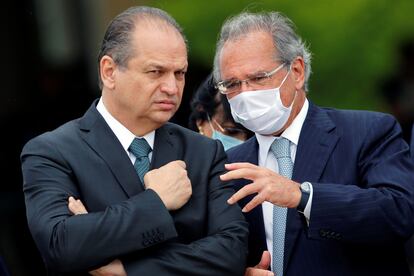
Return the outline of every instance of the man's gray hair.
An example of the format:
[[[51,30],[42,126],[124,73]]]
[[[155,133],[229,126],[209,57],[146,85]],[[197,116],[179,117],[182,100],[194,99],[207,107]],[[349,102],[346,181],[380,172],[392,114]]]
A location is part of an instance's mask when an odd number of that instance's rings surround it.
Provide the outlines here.
[[[279,55],[274,58],[290,65],[296,57],[300,56],[303,58],[305,65],[305,90],[308,91],[308,82],[311,72],[311,54],[307,47],[300,37],[294,31],[294,24],[290,19],[278,12],[266,12],[256,13],[244,12],[234,17],[232,17],[226,20],[222,27],[218,41],[217,41],[213,72],[214,78],[216,82],[221,80],[220,63],[221,52],[225,43],[228,41],[233,41],[249,33],[259,31],[263,31],[272,35],[274,45],[278,54]]]
[[[98,58],[98,68],[99,86],[101,90],[103,85],[100,75],[100,61],[105,54],[112,57],[116,64],[122,67],[126,67],[129,60],[133,56],[133,51],[131,41],[132,34],[135,28],[140,21],[145,21],[153,20],[165,23],[178,31],[181,35],[188,49],[187,41],[182,29],[172,16],[160,9],[151,7],[141,6],[138,6],[129,8],[118,15],[111,21],[104,36]]]

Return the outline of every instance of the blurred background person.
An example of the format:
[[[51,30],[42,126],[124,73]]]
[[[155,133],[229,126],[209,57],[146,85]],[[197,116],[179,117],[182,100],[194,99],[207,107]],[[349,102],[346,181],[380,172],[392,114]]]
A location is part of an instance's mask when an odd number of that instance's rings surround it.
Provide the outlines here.
[[[404,139],[409,143],[411,139],[411,132],[414,119],[414,38],[410,38],[403,41],[398,45],[397,58],[397,65],[392,74],[384,80],[382,82],[380,90],[382,96],[389,107],[391,112],[399,122],[403,130]]]
[[[225,149],[226,150],[240,144],[253,135],[253,133],[241,125],[235,122],[232,117],[230,107],[226,97],[220,93],[219,93],[214,84],[211,73],[201,84],[196,91],[191,102],[191,113],[189,119],[189,128],[211,138],[221,141]]]
[[[388,106],[389,112],[393,114],[401,125],[403,137],[410,145],[412,158],[414,158],[414,130],[413,126],[414,120],[414,37],[408,37],[403,39],[396,45],[395,58],[395,66],[391,73],[380,81],[379,91],[386,104],[384,105]],[[411,274],[414,275],[414,235],[406,242],[406,247],[407,259],[410,266]]]

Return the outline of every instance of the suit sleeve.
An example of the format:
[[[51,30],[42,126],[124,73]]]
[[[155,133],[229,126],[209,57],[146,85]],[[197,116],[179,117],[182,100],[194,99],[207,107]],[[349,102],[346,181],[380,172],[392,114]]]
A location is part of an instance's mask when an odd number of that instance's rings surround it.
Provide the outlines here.
[[[50,139],[41,136],[29,142],[23,150],[22,155],[23,188],[25,197],[27,218],[30,230],[47,267],[60,272],[74,272],[89,269],[100,266],[120,255],[145,249],[177,236],[176,230],[172,218],[157,194],[151,190],[140,193],[118,204],[107,207],[104,211],[74,216],[68,211],[68,196],[75,196],[80,197],[76,182],[76,177],[62,155],[58,152]],[[150,235],[155,236],[154,241],[150,244],[146,241]],[[97,185],[97,183],[90,183],[90,185]],[[157,212],[157,216],[152,215]]]
[[[220,181],[219,177],[223,172],[226,158],[221,144],[216,141],[216,145],[217,151],[210,169],[210,177],[208,195],[208,222],[206,223],[207,231],[206,237],[186,245],[170,242],[158,250],[130,261],[124,259],[124,263],[128,274],[135,275],[144,275],[149,271],[154,271],[158,275],[244,275],[247,249],[248,226],[238,205],[231,205],[227,204],[227,199],[235,192],[232,188],[232,183],[224,183]]]
[[[401,130],[396,121],[390,116],[381,116],[366,126],[367,130],[355,164],[357,173],[357,183],[312,183],[314,191],[308,233],[310,238],[339,240],[344,242],[359,243],[373,243],[377,244],[390,243],[407,239],[414,232],[414,169],[407,145],[401,137]]]

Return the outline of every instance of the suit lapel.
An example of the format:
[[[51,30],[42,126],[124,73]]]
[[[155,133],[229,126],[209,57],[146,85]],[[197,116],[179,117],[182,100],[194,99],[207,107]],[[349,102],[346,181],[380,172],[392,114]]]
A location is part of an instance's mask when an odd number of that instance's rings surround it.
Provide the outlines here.
[[[229,162],[248,162],[253,164],[258,165],[258,144],[257,140],[255,136],[253,136],[242,144],[227,151]],[[238,190],[252,181],[244,179],[240,179],[235,182],[235,189]],[[244,201],[242,199],[241,203],[247,203],[254,197],[251,195],[246,197]]]
[[[336,126],[325,111],[310,103],[308,113],[302,128],[298,144],[292,179],[300,183],[305,181],[314,182],[319,181],[327,162],[339,139],[339,135],[332,131]],[[288,215],[285,242],[285,258],[284,267],[286,269],[297,238],[302,230],[303,219],[295,209],[288,209]]]
[[[109,168],[128,197],[130,197],[144,190],[143,187],[135,170],[129,158],[121,144],[103,118],[96,109],[96,105],[97,101],[95,101],[90,108],[80,120],[79,124],[81,132],[81,136],[85,141],[95,152],[99,156],[105,161]]]
[[[173,131],[170,130],[170,124],[168,123],[156,130],[155,136],[154,147],[150,168],[150,170],[158,168],[172,161],[181,159],[178,157],[182,155],[180,153],[183,149],[177,146],[176,138],[174,135]]]
[[[326,112],[310,103],[308,114],[303,126],[299,139],[292,178],[296,181],[300,182],[307,181],[318,181],[335,146],[339,138],[338,134],[332,131],[336,127]]]

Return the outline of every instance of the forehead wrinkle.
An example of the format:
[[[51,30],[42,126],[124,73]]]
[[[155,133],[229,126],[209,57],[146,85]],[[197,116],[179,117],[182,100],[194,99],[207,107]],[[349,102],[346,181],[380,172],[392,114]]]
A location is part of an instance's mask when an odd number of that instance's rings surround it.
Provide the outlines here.
[[[182,36],[176,28],[164,20],[163,19],[152,16],[150,15],[145,14],[138,16],[135,19],[135,29],[140,28],[145,28],[158,30],[162,31],[169,32],[173,31],[174,32],[182,38]]]
[[[150,67],[150,66],[170,69],[173,68],[186,68],[187,64],[187,54],[185,42],[180,33],[173,27],[159,20],[153,21],[155,20],[148,20],[137,25],[134,31],[132,43],[131,43],[134,47],[134,54],[130,62],[134,62],[136,67],[139,63],[143,67]],[[154,29],[154,26],[159,26],[159,24],[164,25],[165,28]]]
[[[220,53],[220,69],[223,79],[234,78],[244,78],[244,79],[250,75],[265,71],[271,71],[273,65],[274,57],[276,50],[274,46],[272,38],[269,33],[262,31],[252,31],[233,39],[226,41]]]
[[[153,29],[157,31],[161,31],[169,33],[173,33],[177,35],[183,42],[184,43],[187,54],[188,54],[188,46],[185,38],[181,32],[180,34],[180,31],[176,29],[176,27],[172,25],[168,22],[161,18],[147,14],[143,14],[138,17],[135,18],[135,29],[140,28],[142,28]]]

